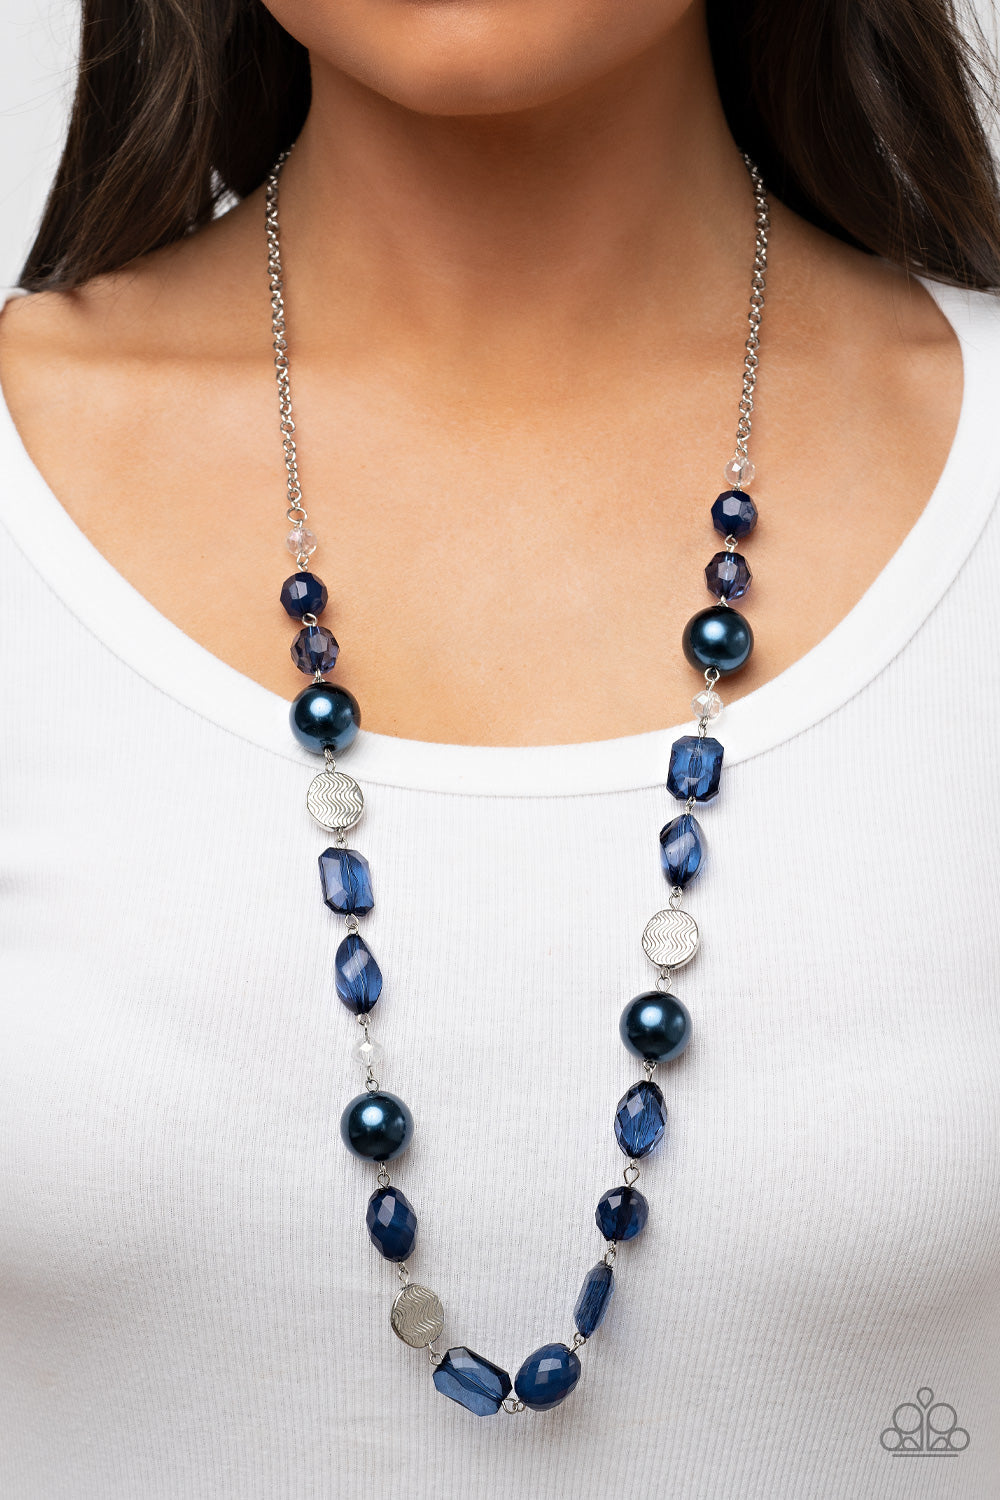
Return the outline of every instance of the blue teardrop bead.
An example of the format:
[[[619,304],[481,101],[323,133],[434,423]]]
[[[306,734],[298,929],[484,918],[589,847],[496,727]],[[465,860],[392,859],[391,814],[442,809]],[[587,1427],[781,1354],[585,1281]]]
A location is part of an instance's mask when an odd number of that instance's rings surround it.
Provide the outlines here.
[[[531,1354],[524,1362],[517,1373],[514,1383],[515,1393],[527,1407],[536,1410],[548,1410],[563,1401],[574,1388],[580,1378],[581,1366],[578,1356],[562,1343],[552,1343],[543,1346]]]
[[[751,655],[754,642],[753,632],[747,619],[737,610],[727,605],[720,604],[703,609],[688,621],[682,636],[682,648],[689,663],[700,671],[714,668],[722,676],[728,676],[742,668]]]
[[[365,1159],[382,1163],[397,1158],[407,1149],[413,1135],[413,1119],[407,1106],[396,1096],[386,1091],[374,1091],[360,1094],[348,1104],[341,1117],[341,1135],[345,1145],[352,1154]]]
[[[299,571],[284,581],[280,593],[280,602],[291,617],[300,619],[307,613],[319,615],[328,603],[328,592],[326,587],[318,577],[309,571]]]
[[[312,684],[301,691],[291,703],[289,717],[293,734],[305,748],[315,753],[321,753],[327,748],[339,753],[348,748],[357,736],[361,721],[360,708],[354,696],[345,689],[323,682]]]
[[[580,1334],[588,1338],[599,1328],[607,1312],[614,1289],[614,1280],[612,1268],[601,1260],[588,1273],[585,1279],[574,1310],[575,1326]]]
[[[379,999],[382,990],[383,978],[377,963],[366,944],[359,934],[348,934],[338,947],[335,958],[335,982],[337,993],[343,1004],[356,1015],[364,1014],[370,1011]]]
[[[374,908],[369,865],[365,857],[357,851],[345,848],[329,847],[319,857],[319,867],[324,901],[332,911],[342,914],[366,914]]]
[[[608,1191],[601,1197],[595,1215],[598,1228],[606,1239],[612,1241],[625,1241],[636,1237],[645,1226],[648,1218],[648,1201],[635,1187],[619,1186]]]
[[[758,513],[753,500],[744,491],[733,489],[722,492],[712,505],[711,514],[714,528],[724,536],[732,536],[738,539],[747,535],[757,525]]]
[[[656,991],[642,993],[633,999],[622,1012],[619,1029],[621,1038],[627,1049],[635,1055],[653,1062],[671,1061],[680,1055],[690,1042],[692,1030],[691,1019],[686,1007],[672,994]]]
[[[366,1224],[372,1241],[383,1257],[392,1262],[400,1262],[407,1259],[413,1248],[417,1232],[417,1219],[411,1204],[400,1190],[391,1186],[373,1193],[369,1201],[366,1217]]]
[[[681,736],[672,746],[666,785],[669,792],[678,799],[685,802],[690,795],[700,802],[710,800],[718,795],[724,751],[722,744],[710,736]]]
[[[507,1372],[467,1348],[458,1347],[448,1350],[434,1371],[433,1380],[438,1390],[477,1416],[497,1415],[504,1400],[511,1392],[511,1380]]]
[[[704,835],[700,825],[693,815],[685,813],[667,823],[661,831],[659,837],[662,867],[666,878],[671,886],[685,887],[700,871],[705,855]]]
[[[616,1137],[621,1150],[628,1158],[641,1158],[650,1154],[663,1139],[666,1127],[666,1108],[661,1090],[654,1082],[643,1080],[632,1086],[618,1103],[614,1125]]]

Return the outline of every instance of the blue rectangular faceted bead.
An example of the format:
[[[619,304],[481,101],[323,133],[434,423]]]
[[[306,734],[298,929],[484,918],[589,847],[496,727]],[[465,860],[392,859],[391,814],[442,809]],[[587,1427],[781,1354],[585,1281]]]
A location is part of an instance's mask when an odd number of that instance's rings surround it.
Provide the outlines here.
[[[673,796],[685,802],[691,796],[697,801],[709,801],[718,794],[724,750],[722,744],[713,738],[691,735],[682,737],[672,744],[666,787]]]

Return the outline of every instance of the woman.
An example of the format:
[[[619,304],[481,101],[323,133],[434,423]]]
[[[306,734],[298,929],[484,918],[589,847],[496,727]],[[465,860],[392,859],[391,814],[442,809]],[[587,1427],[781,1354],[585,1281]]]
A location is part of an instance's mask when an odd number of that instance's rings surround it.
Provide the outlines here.
[[[2,1125],[3,1494],[17,1497],[602,1496],[649,1487],[672,1497],[992,1496],[1000,1453],[997,1118],[996,653],[1000,223],[973,62],[943,0],[586,3],[581,0],[172,3],[87,0],[79,90],[65,154],[39,236],[0,323],[4,715]]]

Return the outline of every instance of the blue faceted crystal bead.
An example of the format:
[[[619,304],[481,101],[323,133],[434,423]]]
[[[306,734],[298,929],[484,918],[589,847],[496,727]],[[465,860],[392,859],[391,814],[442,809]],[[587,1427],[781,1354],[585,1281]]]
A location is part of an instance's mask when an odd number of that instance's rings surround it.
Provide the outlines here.
[[[620,1036],[627,1050],[648,1061],[659,1062],[671,1061],[680,1055],[690,1042],[692,1029],[690,1015],[682,1002],[673,995],[657,991],[640,994],[625,1007],[620,1019]]]
[[[365,1014],[373,1008],[381,995],[383,979],[379,966],[360,934],[348,934],[338,947],[334,963],[336,991],[343,1004],[356,1015]]]
[[[355,850],[345,848],[329,847],[319,857],[319,867],[324,901],[332,911],[343,914],[366,914],[374,908],[369,865],[365,857]]]
[[[599,1328],[607,1312],[614,1289],[614,1280],[612,1268],[601,1260],[587,1274],[574,1309],[575,1326],[580,1334],[588,1338]]]
[[[699,801],[709,801],[718,795],[724,750],[720,742],[709,736],[690,735],[682,737],[672,744],[666,787],[679,800],[686,800],[690,796]]]
[[[706,580],[709,591],[718,598],[730,599],[742,597],[746,593],[752,579],[751,571],[745,558],[740,553],[721,551],[713,555],[705,569]]]
[[[412,1251],[417,1232],[417,1219],[411,1204],[400,1190],[391,1186],[374,1192],[370,1198],[366,1215],[366,1224],[373,1243],[385,1259],[392,1262],[403,1262]]]
[[[719,604],[702,610],[687,622],[682,637],[682,648],[689,663],[701,671],[713,668],[722,676],[728,676],[742,668],[752,652],[754,641],[753,632],[748,620],[740,612],[728,605]]]
[[[627,1157],[636,1159],[645,1157],[654,1150],[664,1137],[666,1126],[666,1108],[661,1090],[655,1082],[643,1080],[632,1086],[619,1102],[616,1112],[614,1126],[619,1146]]]
[[[713,504],[711,512],[713,524],[716,530],[724,536],[732,536],[738,539],[748,535],[756,525],[758,517],[757,508],[749,496],[741,490],[733,489],[725,491],[719,495]]]
[[[321,580],[309,571],[299,571],[284,581],[281,589],[280,600],[282,605],[291,617],[300,619],[307,613],[319,615],[327,605],[328,595],[326,587]]]
[[[578,1356],[563,1343],[549,1343],[533,1352],[524,1362],[515,1376],[514,1391],[527,1407],[536,1410],[547,1410],[557,1405],[569,1395],[579,1380],[581,1368]]]
[[[595,1215],[597,1225],[602,1235],[609,1241],[626,1241],[638,1235],[645,1226],[648,1216],[648,1201],[635,1187],[619,1186],[608,1191],[600,1199]]]
[[[323,626],[305,626],[295,637],[291,646],[291,656],[298,669],[307,675],[311,675],[315,672],[326,673],[334,668],[339,652],[339,645],[332,633]]]
[[[700,825],[692,814],[684,813],[668,822],[661,831],[659,836],[662,869],[671,887],[685,887],[700,871],[705,855],[704,835]]]
[[[448,1350],[434,1371],[433,1380],[438,1390],[476,1415],[485,1416],[497,1414],[504,1400],[511,1393],[511,1380],[507,1372],[467,1348],[457,1347]]]
[[[309,685],[298,694],[290,706],[290,724],[294,735],[305,748],[315,753],[330,749],[338,754],[350,746],[356,737],[361,723],[360,708],[354,696],[344,688],[321,682]]]
[[[361,1158],[382,1163],[396,1158],[407,1149],[413,1134],[413,1119],[406,1105],[396,1096],[386,1091],[374,1091],[360,1094],[348,1104],[341,1118],[341,1137],[349,1151]]]

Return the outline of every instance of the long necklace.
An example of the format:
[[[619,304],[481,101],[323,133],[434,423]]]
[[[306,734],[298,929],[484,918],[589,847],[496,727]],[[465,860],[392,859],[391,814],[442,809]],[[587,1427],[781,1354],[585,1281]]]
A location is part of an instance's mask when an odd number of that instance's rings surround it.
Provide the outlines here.
[[[378,1170],[365,1217],[371,1241],[384,1259],[395,1265],[401,1285],[390,1307],[390,1326],[406,1345],[427,1351],[436,1389],[478,1416],[550,1409],[566,1399],[581,1377],[579,1352],[605,1318],[613,1292],[619,1246],[641,1234],[648,1218],[648,1202],[636,1186],[641,1166],[665,1137],[667,1112],[663,1094],[653,1075],[658,1065],[677,1059],[691,1040],[691,1020],[685,1005],[670,990],[673,974],[693,958],[700,942],[696,919],[681,907],[682,893],[704,864],[706,845],[693,806],[711,801],[719,792],[724,746],[707,731],[724,706],[715,685],[745,664],[754,645],[750,624],[730,603],[746,594],[752,574],[737,545],[756,525],[757,510],[747,491],[755,472],[748,455],[764,294],[769,221],[766,191],[757,166],[745,156],[755,199],[755,245],[742,384],[734,455],[723,470],[728,487],[711,506],[712,524],[725,541],[706,566],[706,582],[717,602],[694,615],[683,631],[682,646],[689,663],[704,675],[704,685],[691,702],[696,731],[678,738],[671,747],[665,788],[684,807],[659,834],[661,866],[670,889],[666,907],[651,918],[642,935],[642,948],[658,972],[654,987],[629,1001],[619,1019],[620,1040],[643,1065],[643,1076],[628,1089],[613,1114],[614,1135],[626,1161],[621,1182],[602,1194],[594,1217],[606,1248],[584,1279],[574,1310],[575,1330],[569,1342],[548,1342],[527,1356],[513,1380],[505,1370],[467,1347],[436,1348],[444,1326],[444,1310],[435,1292],[411,1280],[408,1264],[417,1236],[417,1217],[407,1197],[391,1180],[387,1165],[403,1155],[414,1133],[411,1112],[398,1096],[382,1088],[377,1073],[384,1052],[371,1035],[372,1013],[382,994],[383,975],[360,929],[359,918],[373,910],[372,877],[364,855],[346,844],[346,834],[361,820],[365,801],[357,781],[337,768],[336,758],[352,744],[360,727],[360,708],[350,691],[325,679],[337,661],[339,644],[319,619],[328,601],[327,588],[309,567],[317,542],[303,504],[292,415],[278,216],[279,180],[287,151],[276,164],[266,183],[266,229],[274,353],[287,487],[288,546],[298,570],[282,584],[280,599],[287,613],[301,624],[290,649],[295,665],[314,680],[291,703],[290,726],[301,745],[325,758],[325,768],[311,780],[306,796],[307,810],[335,841],[318,856],[321,891],[327,907],[345,918],[345,932],[333,961],[336,993],[358,1023],[359,1037],[352,1050],[364,1073],[364,1090],[347,1104],[340,1123],[346,1149]]]

